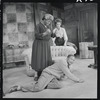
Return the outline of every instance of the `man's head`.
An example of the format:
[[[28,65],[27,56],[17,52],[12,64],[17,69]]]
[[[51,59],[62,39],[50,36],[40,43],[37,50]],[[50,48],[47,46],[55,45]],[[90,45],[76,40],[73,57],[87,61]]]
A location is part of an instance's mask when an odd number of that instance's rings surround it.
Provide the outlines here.
[[[75,56],[73,55],[68,55],[67,57],[67,61],[69,65],[73,64],[75,60]]]

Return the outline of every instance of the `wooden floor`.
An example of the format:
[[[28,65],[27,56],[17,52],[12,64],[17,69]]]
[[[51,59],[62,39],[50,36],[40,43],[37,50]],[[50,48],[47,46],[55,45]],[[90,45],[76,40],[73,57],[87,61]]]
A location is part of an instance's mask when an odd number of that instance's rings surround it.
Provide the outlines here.
[[[88,65],[94,62],[94,60],[92,59],[82,59],[76,58],[76,60],[72,67],[75,75],[84,79],[86,81],[83,83],[76,83],[70,80],[64,81],[62,81],[62,85],[63,83],[65,87],[61,89],[46,89],[40,92],[33,93],[31,92],[24,93],[20,91],[15,92],[8,94],[3,98],[97,98],[97,69],[88,68]],[[34,78],[32,77],[28,77],[26,74],[26,70],[25,66],[23,67],[22,67],[7,69],[3,70],[3,90],[4,92],[12,86],[17,84],[24,85],[34,83]]]

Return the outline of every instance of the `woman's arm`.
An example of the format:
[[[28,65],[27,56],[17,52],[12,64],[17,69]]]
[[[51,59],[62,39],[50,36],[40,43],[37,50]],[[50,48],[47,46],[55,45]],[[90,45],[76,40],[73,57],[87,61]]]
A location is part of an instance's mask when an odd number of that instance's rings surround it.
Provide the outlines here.
[[[39,39],[43,39],[44,37],[45,36],[51,33],[51,30],[49,29],[48,28],[45,32],[41,33],[42,28],[41,27],[39,24],[36,26],[35,35],[35,37]]]
[[[68,37],[66,32],[64,28],[63,27],[63,31],[64,35],[63,36],[65,41],[64,45],[65,47],[68,40]]]
[[[36,27],[35,32],[35,37],[38,39],[43,39],[43,35],[44,34],[40,33],[40,28],[39,23]]]

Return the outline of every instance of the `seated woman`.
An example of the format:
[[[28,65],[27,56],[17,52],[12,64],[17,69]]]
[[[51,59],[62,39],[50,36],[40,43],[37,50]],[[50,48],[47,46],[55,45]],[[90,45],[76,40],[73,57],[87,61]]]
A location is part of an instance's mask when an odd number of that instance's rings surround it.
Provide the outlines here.
[[[61,19],[56,19],[55,22],[56,26],[53,31],[52,37],[54,38],[55,36],[55,40],[52,42],[56,42],[54,43],[58,46],[63,46],[64,45],[65,47],[68,40],[67,34],[64,28],[61,27],[62,21]]]

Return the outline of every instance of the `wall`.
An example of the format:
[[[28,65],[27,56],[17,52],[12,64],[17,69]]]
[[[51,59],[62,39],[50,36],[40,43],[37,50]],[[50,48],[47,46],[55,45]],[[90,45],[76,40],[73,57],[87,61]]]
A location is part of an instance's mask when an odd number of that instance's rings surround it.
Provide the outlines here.
[[[79,9],[79,35],[78,33],[79,37],[79,41],[82,42],[94,42],[94,44],[97,44],[97,32],[98,34],[97,30],[98,26],[97,28],[97,4],[95,3],[88,3],[86,4],[82,7]]]
[[[32,3],[4,3],[3,6],[3,47],[5,47],[9,44],[14,44],[12,45],[17,46],[21,43],[22,44],[29,45],[27,46],[31,47],[34,37],[34,12]]]
[[[62,26],[64,26],[65,22],[64,10],[60,8],[54,7],[52,5],[52,14],[54,17],[54,19],[58,18],[62,19]],[[54,28],[55,26],[55,24],[53,23]]]
[[[78,38],[78,11],[74,4],[73,3],[66,6],[66,3],[64,8],[65,14],[65,27],[68,37],[68,41],[74,43],[79,49]]]
[[[81,31],[80,30],[85,30],[83,29],[83,24],[84,24],[84,27],[85,27],[85,24],[86,24],[88,32],[90,27],[91,28],[91,23],[92,23],[91,21],[93,21],[94,24],[94,27],[92,27],[91,31],[92,31],[92,35],[91,36],[93,36],[93,42],[94,42],[94,44],[97,44],[96,40],[97,41],[97,6],[95,4],[92,3],[73,3],[68,5],[65,5],[64,10],[65,10],[65,26],[68,36],[70,42],[72,42],[75,43],[79,49],[79,42],[82,42],[82,41],[85,42],[85,41],[83,41],[85,37],[85,34],[84,33],[81,33]],[[89,16],[93,16],[93,17],[91,17],[91,19],[88,19],[88,22],[87,22],[88,24],[85,23],[85,20],[83,21],[84,23],[83,24],[81,24],[83,22],[80,19],[81,18],[81,14],[83,13],[85,17],[85,13],[84,13],[86,11],[87,12],[87,10],[89,10],[88,12],[88,16],[90,18]],[[89,38],[89,32],[87,34]],[[94,13],[90,13],[90,11]],[[86,13],[87,14],[87,13]],[[92,14],[92,15],[91,15]],[[87,18],[87,17],[86,17]],[[93,25],[92,25],[93,26]],[[87,42],[87,41],[86,42]]]

